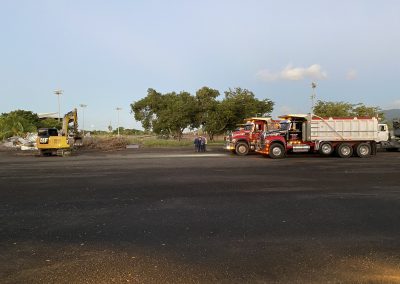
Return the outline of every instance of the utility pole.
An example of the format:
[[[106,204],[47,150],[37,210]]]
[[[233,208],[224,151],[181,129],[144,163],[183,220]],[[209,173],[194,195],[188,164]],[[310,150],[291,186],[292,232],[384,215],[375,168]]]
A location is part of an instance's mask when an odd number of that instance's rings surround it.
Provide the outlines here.
[[[315,102],[316,96],[315,90],[317,86],[316,82],[312,82],[311,85],[313,91],[311,97],[312,104],[311,109],[311,115],[315,114],[314,113]]]
[[[117,128],[118,138],[120,136],[119,129],[120,128],[119,123],[119,111],[123,109],[119,107],[116,108],[117,112]]]
[[[60,95],[64,94],[63,93],[63,90],[59,89],[58,89],[54,91],[54,94],[57,95],[58,99],[58,119],[59,123],[61,121],[60,116]]]
[[[80,104],[80,106],[82,109],[82,114],[83,126],[82,125],[83,138],[85,135],[85,122],[84,113],[84,109],[88,106],[85,104]]]

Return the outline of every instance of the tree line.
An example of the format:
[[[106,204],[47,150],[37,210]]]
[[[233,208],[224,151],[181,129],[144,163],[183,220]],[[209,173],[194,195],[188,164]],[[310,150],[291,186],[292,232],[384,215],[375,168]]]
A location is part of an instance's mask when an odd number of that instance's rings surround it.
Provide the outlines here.
[[[209,135],[211,141],[215,135],[222,134],[229,130],[235,129],[237,124],[242,123],[244,118],[254,116],[264,116],[272,112],[274,104],[271,100],[267,99],[260,100],[256,98],[254,93],[248,90],[239,87],[225,91],[222,99],[218,99],[221,95],[218,90],[207,87],[204,87],[196,91],[195,96],[189,93],[184,91],[178,93],[172,92],[163,94],[153,89],[148,89],[147,96],[142,99],[131,104],[131,110],[136,120],[141,122],[144,129],[167,138],[171,137],[180,140],[185,129],[201,129]]]
[[[0,140],[8,138],[14,136],[24,136],[28,133],[36,133],[39,128],[53,128],[62,129],[62,123],[57,120],[52,118],[40,119],[38,115],[32,111],[22,110],[16,110],[8,113],[4,113],[0,114]],[[112,128],[107,131],[98,130],[90,131],[93,135],[103,135],[116,134],[118,133],[122,135],[136,135],[143,134],[143,131],[134,129],[127,129],[123,127],[119,127],[119,133],[117,129],[113,130]]]
[[[149,88],[146,96],[130,105],[132,114],[136,120],[141,122],[145,131],[167,138],[181,139],[185,129],[200,129],[208,134],[211,140],[217,135],[233,130],[248,117],[269,115],[272,111],[275,103],[268,99],[261,100],[256,98],[254,93],[246,89],[240,88],[229,89],[221,96],[220,91],[204,86],[193,95],[184,91],[178,93],[172,92],[163,94],[153,89]],[[1,113],[0,118],[0,139],[4,139],[15,135],[22,136],[29,132],[36,132],[38,128],[61,128],[61,124],[56,119],[40,119],[35,112],[24,110],[17,110],[7,113]],[[314,114],[323,117],[351,117],[360,116],[369,117],[378,116],[384,121],[383,111],[377,106],[367,106],[363,103],[355,104],[340,101],[336,102],[318,100],[314,108]],[[121,127],[120,134],[127,135],[134,135],[141,134],[141,130],[125,129]],[[116,134],[117,130],[111,128],[108,132],[95,130],[93,134]]]
[[[29,132],[36,132],[38,128],[61,128],[61,123],[54,119],[39,119],[38,115],[32,111],[22,110],[16,110],[8,113],[2,113],[0,116],[0,139],[4,139],[13,136],[23,136]]]
[[[367,106],[363,103],[353,104],[341,101],[339,102],[323,101],[319,100],[314,107],[314,113],[319,116],[324,117],[378,117],[384,120],[384,115],[382,111],[379,107],[373,106]]]

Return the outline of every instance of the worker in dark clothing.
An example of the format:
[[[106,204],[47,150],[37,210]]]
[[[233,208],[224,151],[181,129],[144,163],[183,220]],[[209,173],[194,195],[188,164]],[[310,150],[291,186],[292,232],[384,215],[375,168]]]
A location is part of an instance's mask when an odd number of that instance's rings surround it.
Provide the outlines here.
[[[196,136],[194,140],[195,150],[196,152],[200,152],[200,146],[201,146],[200,144],[201,142],[198,136]]]
[[[206,152],[206,146],[207,142],[206,137],[202,136],[200,138],[200,152]]]

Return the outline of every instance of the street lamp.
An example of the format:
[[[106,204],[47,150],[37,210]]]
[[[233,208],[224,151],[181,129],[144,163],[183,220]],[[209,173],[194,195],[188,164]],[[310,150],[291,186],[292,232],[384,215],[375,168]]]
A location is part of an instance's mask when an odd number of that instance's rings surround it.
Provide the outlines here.
[[[61,121],[60,116],[60,95],[62,95],[63,91],[64,90],[58,89],[54,91],[54,94],[57,95],[58,99],[58,119],[59,123]]]
[[[116,108],[117,112],[117,130],[118,136],[120,136],[119,129],[119,111],[123,109],[119,107]]]
[[[88,106],[85,104],[80,104],[80,106],[82,109],[82,117],[83,123],[81,124],[83,124],[82,128],[83,134],[83,138],[85,135],[85,131],[84,133],[85,129],[85,124],[84,113],[84,109]]]

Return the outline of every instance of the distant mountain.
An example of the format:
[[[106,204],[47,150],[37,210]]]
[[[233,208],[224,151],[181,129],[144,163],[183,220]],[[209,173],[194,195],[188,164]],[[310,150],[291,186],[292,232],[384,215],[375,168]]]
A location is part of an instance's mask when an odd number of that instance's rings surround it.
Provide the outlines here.
[[[400,118],[400,109],[391,109],[387,110],[383,110],[384,116],[386,121],[391,122],[393,118]]]

